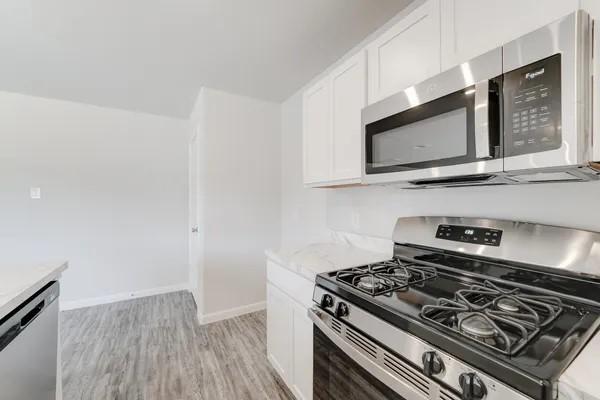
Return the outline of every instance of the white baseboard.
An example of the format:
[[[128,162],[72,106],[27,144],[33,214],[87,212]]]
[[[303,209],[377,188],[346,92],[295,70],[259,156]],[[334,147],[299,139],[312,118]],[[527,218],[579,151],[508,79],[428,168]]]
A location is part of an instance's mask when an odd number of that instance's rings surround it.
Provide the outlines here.
[[[202,325],[223,320],[250,313],[263,310],[266,308],[266,301],[255,303],[225,310],[213,313],[205,314],[204,315],[198,314],[198,320],[201,326]]]
[[[63,311],[75,309],[89,307],[97,305],[106,304],[122,301],[163,294],[180,291],[188,291],[190,286],[186,283],[182,284],[149,289],[132,292],[120,293],[106,296],[69,301],[60,301],[60,310]]]
[[[290,389],[290,391],[292,387],[291,382],[289,382],[288,376],[284,373],[282,368],[278,361],[267,351],[267,358],[273,368],[279,376]]]
[[[198,289],[199,288],[191,288],[189,289],[194,299],[197,309],[200,310],[202,306],[201,302],[202,300],[200,292]]]

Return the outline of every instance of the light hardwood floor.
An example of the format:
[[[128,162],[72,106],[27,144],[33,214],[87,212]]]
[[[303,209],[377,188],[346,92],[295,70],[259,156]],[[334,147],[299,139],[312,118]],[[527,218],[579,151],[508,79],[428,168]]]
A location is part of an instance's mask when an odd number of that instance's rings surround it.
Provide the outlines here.
[[[266,315],[263,311],[203,326],[197,324],[193,299],[189,293],[180,292],[65,312],[61,316],[63,379],[63,400],[193,400],[294,399],[266,359]]]

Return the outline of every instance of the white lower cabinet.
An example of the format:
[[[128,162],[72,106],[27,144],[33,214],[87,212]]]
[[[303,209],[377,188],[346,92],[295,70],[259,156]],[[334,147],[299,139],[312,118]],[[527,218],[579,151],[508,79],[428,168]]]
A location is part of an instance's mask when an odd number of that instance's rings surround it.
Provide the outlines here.
[[[313,323],[307,315],[307,308],[294,303],[293,310],[293,369],[294,373],[293,392],[299,400],[307,400],[312,399],[313,389]]]
[[[267,283],[267,342],[268,356],[269,360],[288,386],[292,383],[292,355],[293,331],[293,315],[292,300],[276,287]]]
[[[313,325],[307,314],[307,308],[272,284],[267,282],[267,351],[269,360],[298,400],[313,400]]]

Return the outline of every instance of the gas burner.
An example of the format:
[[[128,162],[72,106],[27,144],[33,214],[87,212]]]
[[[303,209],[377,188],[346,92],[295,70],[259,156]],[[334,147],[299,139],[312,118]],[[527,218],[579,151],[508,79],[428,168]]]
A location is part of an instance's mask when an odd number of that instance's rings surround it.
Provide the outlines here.
[[[492,338],[498,333],[494,323],[487,317],[483,314],[479,313],[460,313],[457,315],[458,321],[458,327],[461,332],[479,338]]]
[[[375,277],[374,275],[365,275],[367,276],[360,277],[357,281],[356,285],[361,288],[371,291],[376,291],[374,290],[381,289],[385,285],[385,281],[383,279]]]
[[[394,259],[386,261],[380,262],[337,272],[336,276],[336,280],[342,282],[370,295],[375,296],[390,293],[394,291],[407,289],[410,286],[420,284],[437,276],[436,268],[414,264],[410,264],[398,259]]]
[[[452,330],[505,354],[512,355],[518,352],[539,332],[542,327],[546,326],[556,319],[562,310],[561,300],[555,297],[524,294],[518,288],[508,289],[501,288],[486,280],[483,285],[477,284],[456,292],[454,299],[438,299],[437,305],[424,305],[421,312],[421,317],[446,329]]]
[[[501,298],[497,301],[496,306],[501,310],[507,312],[515,313],[519,311],[520,307],[519,302],[514,299],[510,297],[503,297],[505,298]]]
[[[411,275],[411,274],[407,268],[403,267],[394,267],[388,271],[388,273],[399,279],[409,279]]]

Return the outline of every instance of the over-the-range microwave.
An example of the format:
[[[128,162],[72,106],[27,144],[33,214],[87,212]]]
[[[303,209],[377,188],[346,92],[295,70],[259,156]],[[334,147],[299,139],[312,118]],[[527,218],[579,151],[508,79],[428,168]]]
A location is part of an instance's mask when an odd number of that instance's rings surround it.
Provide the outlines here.
[[[403,182],[408,187],[422,187],[600,179],[600,165],[593,152],[592,105],[593,71],[592,64],[592,21],[586,12],[578,11],[555,22],[365,108],[362,113],[363,129],[363,183]]]

